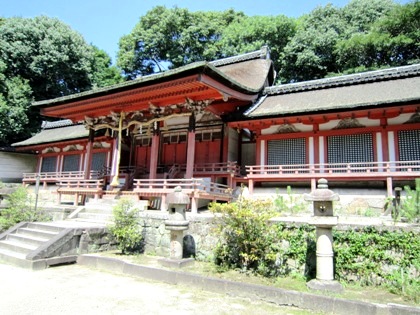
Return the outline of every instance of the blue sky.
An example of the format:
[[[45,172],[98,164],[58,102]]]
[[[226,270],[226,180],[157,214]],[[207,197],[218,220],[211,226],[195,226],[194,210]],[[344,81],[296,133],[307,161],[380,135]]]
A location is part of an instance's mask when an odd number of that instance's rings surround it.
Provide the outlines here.
[[[290,17],[297,17],[309,12],[319,5],[325,6],[328,2],[342,8],[349,0],[227,0],[153,0],[23,0],[0,0],[0,16],[5,17],[17,16],[22,17],[32,17],[43,15],[57,18],[67,24],[74,30],[82,34],[87,42],[105,50],[115,62],[119,39],[124,35],[130,33],[140,17],[152,8],[158,5],[164,5],[168,8],[174,7],[187,8],[191,11],[221,11],[232,8],[238,11],[242,11],[248,15],[274,15],[283,14]],[[410,0],[397,0],[398,3],[406,3]]]

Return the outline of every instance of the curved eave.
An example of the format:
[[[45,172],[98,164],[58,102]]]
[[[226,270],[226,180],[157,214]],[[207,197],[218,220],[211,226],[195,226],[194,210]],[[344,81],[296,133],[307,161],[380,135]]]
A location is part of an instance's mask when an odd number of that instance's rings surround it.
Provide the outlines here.
[[[42,108],[71,103],[104,96],[112,95],[142,87],[151,86],[162,83],[168,82],[193,75],[205,74],[236,91],[248,95],[259,93],[261,89],[253,89],[239,83],[225,75],[225,74],[212,65],[207,62],[198,62],[179,68],[138,78],[134,80],[121,83],[105,87],[74,94],[53,99],[34,102],[31,106]]]

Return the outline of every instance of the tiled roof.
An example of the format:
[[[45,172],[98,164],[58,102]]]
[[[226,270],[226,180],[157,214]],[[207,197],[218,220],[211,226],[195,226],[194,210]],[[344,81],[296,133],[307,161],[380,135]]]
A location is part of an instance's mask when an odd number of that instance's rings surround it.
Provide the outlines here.
[[[391,68],[353,74],[308,81],[275,86],[269,87],[264,90],[265,94],[273,95],[297,92],[342,86],[360,84],[379,81],[402,78],[406,77],[417,76],[420,74],[420,64]]]
[[[21,142],[15,143],[12,146],[16,147],[21,146],[28,146],[62,141],[67,140],[83,138],[88,138],[89,132],[84,125],[80,124],[69,124],[70,120],[63,120],[52,123],[48,123],[44,125],[44,129],[32,137]]]
[[[137,79],[116,84],[109,86],[70,95],[48,100],[39,101],[32,104],[34,106],[49,106],[59,103],[75,101],[84,98],[88,98],[116,92],[150,84],[164,80],[169,80],[178,76],[179,75],[193,71],[202,71],[208,73],[212,73],[220,77],[234,85],[237,89],[249,92],[250,93],[259,93],[262,86],[257,87],[260,90],[256,90],[252,87],[257,85],[252,83],[250,87],[242,83],[229,76],[229,71],[224,71],[225,67],[229,65],[238,67],[241,63],[255,59],[267,59],[269,56],[267,47],[264,47],[258,51],[209,62],[202,61],[200,62],[195,62],[178,68],[137,78]],[[267,72],[261,75],[267,76]]]
[[[269,50],[267,46],[263,46],[261,49],[256,51],[239,55],[225,58],[209,62],[211,64],[217,67],[228,65],[235,63],[247,61],[255,59],[269,59]]]
[[[263,97],[244,114],[249,117],[254,118],[267,116],[286,115],[333,110],[342,110],[355,109],[364,107],[386,105],[420,100],[420,64],[375,71],[298,83],[288,84],[266,88]]]

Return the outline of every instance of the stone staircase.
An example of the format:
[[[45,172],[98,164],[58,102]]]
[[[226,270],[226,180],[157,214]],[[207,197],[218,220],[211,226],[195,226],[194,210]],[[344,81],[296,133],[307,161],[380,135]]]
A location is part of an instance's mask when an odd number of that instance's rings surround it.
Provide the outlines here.
[[[35,270],[44,269],[52,265],[55,265],[76,262],[78,254],[89,252],[92,244],[101,240],[104,235],[107,235],[107,226],[112,220],[112,206],[106,202],[103,204],[90,204],[79,207],[71,214],[72,218],[62,221],[29,223],[25,222],[20,223],[0,235],[0,260],[4,262],[13,264],[18,266]]]
[[[69,215],[67,219],[76,222],[84,222],[102,224],[105,226],[111,224],[113,221],[113,215],[112,213],[114,205],[117,203],[117,200],[110,198],[103,198],[101,199],[88,201],[84,206],[79,207]]]
[[[50,223],[32,223],[22,222],[0,235],[0,259],[5,262],[14,264],[22,267],[36,270],[39,269],[44,269],[49,266],[77,261],[76,243],[78,238],[73,228],[57,226]]]
[[[0,261],[35,270],[48,268],[47,266],[76,262],[78,255],[84,253],[105,250],[103,246],[112,246],[105,242],[108,238],[107,226],[113,222],[113,217],[112,212],[114,205],[119,201],[112,197],[95,200],[89,200],[84,206],[80,206],[69,215],[66,220],[49,222],[41,222],[33,223],[23,222],[16,225],[0,235]],[[146,201],[141,205],[146,206]]]

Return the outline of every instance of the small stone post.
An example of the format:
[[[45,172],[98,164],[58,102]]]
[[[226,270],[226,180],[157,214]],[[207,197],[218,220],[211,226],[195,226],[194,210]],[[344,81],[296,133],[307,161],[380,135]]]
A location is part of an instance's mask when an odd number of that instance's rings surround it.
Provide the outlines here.
[[[334,280],[333,255],[333,246],[332,227],[337,225],[338,221],[337,216],[333,216],[333,201],[339,200],[339,196],[328,189],[328,183],[326,179],[320,179],[318,182],[318,187],[310,194],[305,195],[305,200],[313,202],[314,214],[308,223],[316,227],[316,278],[307,283],[308,288],[315,290],[319,290],[337,292],[343,291],[343,287],[339,282]]]
[[[188,229],[189,225],[189,222],[186,218],[186,208],[190,203],[190,199],[188,195],[182,192],[181,186],[174,189],[174,192],[167,195],[166,201],[168,206],[169,218],[165,222],[165,228],[170,231],[170,255],[169,259],[160,259],[161,264],[171,267],[181,267],[194,261],[194,259],[183,259],[183,237],[184,231]]]

